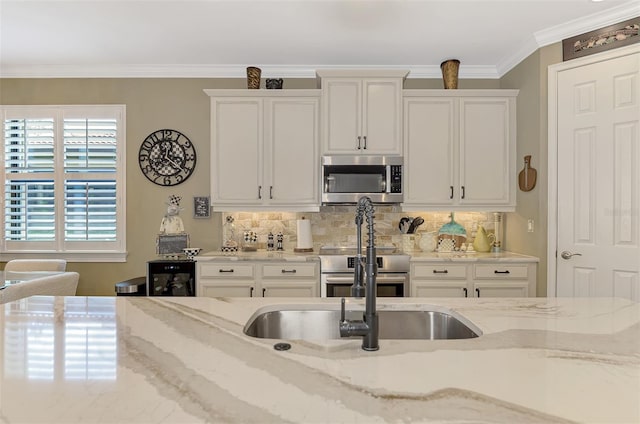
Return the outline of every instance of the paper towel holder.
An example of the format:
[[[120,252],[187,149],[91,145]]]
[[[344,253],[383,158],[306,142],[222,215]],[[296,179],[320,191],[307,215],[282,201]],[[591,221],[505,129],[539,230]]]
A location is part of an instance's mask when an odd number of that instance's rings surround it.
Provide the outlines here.
[[[313,247],[296,247],[293,249],[295,253],[306,253],[313,252]],[[305,220],[305,217],[304,216],[300,219]],[[298,234],[298,237],[300,237],[300,234]],[[300,242],[300,240],[297,241]],[[299,226],[298,229],[299,231]]]

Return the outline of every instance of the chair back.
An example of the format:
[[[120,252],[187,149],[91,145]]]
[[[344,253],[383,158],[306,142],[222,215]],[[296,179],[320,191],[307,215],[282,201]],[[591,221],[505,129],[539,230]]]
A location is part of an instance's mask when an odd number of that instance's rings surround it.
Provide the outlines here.
[[[80,275],[76,272],[63,272],[63,273],[47,276],[10,285],[0,291],[0,303],[5,303],[24,298],[37,295],[52,296],[75,296]]]
[[[66,260],[60,259],[13,259],[6,263],[4,270],[7,271],[66,271]]]

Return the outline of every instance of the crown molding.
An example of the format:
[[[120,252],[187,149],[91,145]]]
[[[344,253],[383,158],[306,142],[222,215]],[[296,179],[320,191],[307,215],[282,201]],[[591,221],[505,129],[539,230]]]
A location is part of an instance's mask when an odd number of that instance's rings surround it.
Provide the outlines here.
[[[246,78],[246,65],[242,64],[234,65],[201,65],[197,64],[175,65],[90,65],[84,66],[64,65],[5,66],[0,69],[0,77],[5,78]],[[439,66],[413,66],[331,65],[301,66],[297,65],[287,66],[261,66],[262,78],[306,78],[315,79],[317,70],[329,69],[336,70],[347,69],[370,70],[401,70],[410,72],[407,78],[441,78],[442,74]],[[459,78],[471,78],[494,79],[500,78],[495,66],[461,66],[459,73]]]
[[[536,32],[534,35],[539,47],[543,47],[570,37],[611,25],[636,17],[640,16],[640,1],[634,0],[615,7],[581,18],[570,21],[564,24]]]
[[[537,32],[527,39],[523,43],[519,49],[506,57],[496,65],[498,77],[499,79],[531,54],[540,48],[563,40],[574,36],[636,17],[640,15],[640,2],[634,0],[612,8],[604,12],[600,12],[553,27]]]
[[[35,65],[9,66],[0,64],[0,78],[246,78],[246,64],[215,65],[203,64],[183,64],[169,65],[145,64],[123,65]],[[499,79],[528,56],[540,48],[567,38],[633,18],[640,15],[640,1],[632,0],[610,9],[537,32],[523,42],[518,50],[509,54],[495,66],[468,66],[463,64],[459,71],[459,79]],[[316,71],[324,69],[350,69],[373,70],[386,69],[409,70],[408,78],[441,78],[442,74],[438,65],[417,66],[331,65],[299,65],[277,66],[261,65],[263,78],[316,78]]]
[[[519,49],[499,62],[496,67],[497,69],[497,78],[500,78],[538,49],[540,48],[534,36],[532,36],[527,38],[521,45]]]

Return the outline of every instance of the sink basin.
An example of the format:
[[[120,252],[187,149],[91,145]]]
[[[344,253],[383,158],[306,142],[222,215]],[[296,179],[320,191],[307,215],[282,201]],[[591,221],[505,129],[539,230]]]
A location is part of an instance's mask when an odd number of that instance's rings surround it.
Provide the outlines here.
[[[244,333],[249,336],[259,338],[299,340],[341,339],[339,332],[340,310],[285,310],[281,309],[257,314],[247,324],[244,329]],[[471,327],[452,315],[444,312],[415,310],[378,310],[379,322],[379,339],[417,339],[426,340],[449,339],[462,339],[478,337],[481,333],[479,329]],[[363,311],[347,311],[346,319],[362,319]]]

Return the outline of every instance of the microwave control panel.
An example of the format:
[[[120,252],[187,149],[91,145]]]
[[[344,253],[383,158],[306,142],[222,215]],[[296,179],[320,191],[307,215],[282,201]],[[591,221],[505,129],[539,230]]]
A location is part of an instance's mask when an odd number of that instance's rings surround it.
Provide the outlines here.
[[[391,177],[390,179],[391,183],[390,192],[393,193],[402,193],[402,165],[391,165],[390,168]]]

